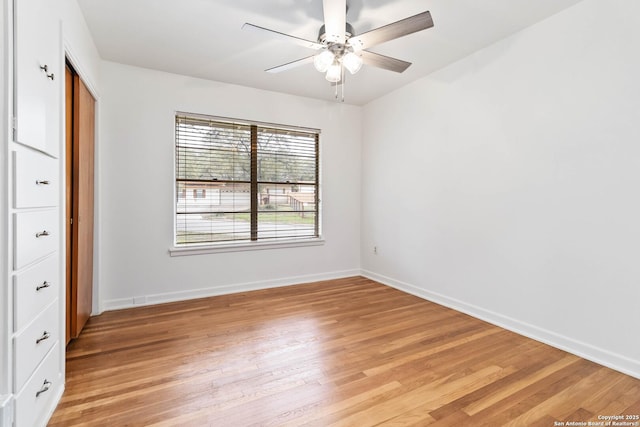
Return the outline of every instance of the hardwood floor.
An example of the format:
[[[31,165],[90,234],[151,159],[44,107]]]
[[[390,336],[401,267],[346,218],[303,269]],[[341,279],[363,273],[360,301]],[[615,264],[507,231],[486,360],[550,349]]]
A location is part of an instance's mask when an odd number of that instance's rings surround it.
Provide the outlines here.
[[[598,415],[640,415],[640,381],[583,359],[361,277],[344,279],[111,312],[90,319],[82,335],[68,348],[66,392],[49,425],[56,426],[312,426],[554,426],[554,422],[579,421],[598,421]]]

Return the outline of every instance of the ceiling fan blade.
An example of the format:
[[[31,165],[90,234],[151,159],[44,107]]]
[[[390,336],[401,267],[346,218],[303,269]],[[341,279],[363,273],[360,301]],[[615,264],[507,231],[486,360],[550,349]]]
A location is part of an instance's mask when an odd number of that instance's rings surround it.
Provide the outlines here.
[[[310,56],[305,58],[294,61],[278,66],[265,70],[266,72],[273,73],[277,73],[295,68],[309,63],[313,63],[314,59],[314,56]]]
[[[364,33],[356,36],[349,39],[349,44],[357,50],[366,49],[381,43],[401,37],[433,27],[433,21],[430,12],[427,11],[404,19]]]
[[[394,58],[382,55],[367,51],[362,51],[361,53],[364,65],[365,64],[373,66],[387,70],[396,72],[401,73],[405,71],[412,63],[408,62]]]
[[[245,23],[241,29],[254,31],[287,41],[292,42],[304,47],[317,50],[321,49],[324,47],[322,44],[312,41],[289,35],[276,31],[265,28],[248,23]]]
[[[345,43],[346,15],[346,0],[323,0],[323,5],[325,28],[326,38],[326,42]]]

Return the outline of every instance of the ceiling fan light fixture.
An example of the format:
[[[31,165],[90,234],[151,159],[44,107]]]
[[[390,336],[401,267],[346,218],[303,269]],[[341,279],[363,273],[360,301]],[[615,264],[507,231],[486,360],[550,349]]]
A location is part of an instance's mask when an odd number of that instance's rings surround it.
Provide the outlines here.
[[[335,59],[335,55],[331,51],[327,50],[324,50],[318,54],[314,58],[314,65],[316,69],[320,72],[326,72],[333,63]]]
[[[342,62],[345,67],[351,74],[355,74],[361,69],[363,62],[362,57],[352,52],[348,52],[342,57]]]
[[[261,31],[310,49],[315,50],[315,54],[307,57],[265,70],[271,73],[275,73],[291,69],[312,62],[318,71],[324,73],[327,81],[342,84],[336,85],[336,100],[338,96],[338,85],[342,88],[342,98],[344,102],[344,90],[345,68],[352,74],[359,72],[364,62],[371,66],[399,73],[404,72],[412,63],[383,55],[377,54],[369,50],[371,47],[430,28],[435,26],[429,10],[357,35],[352,25],[346,21],[349,0],[322,0],[324,23],[320,28],[317,39],[313,41],[272,30],[251,24],[245,23],[242,28]]]
[[[346,46],[350,48],[353,52],[357,53],[363,50],[363,43],[354,39],[349,39],[347,42]]]
[[[327,81],[334,83],[336,83],[340,81],[341,80],[342,68],[340,63],[336,60],[327,69],[325,77]]]

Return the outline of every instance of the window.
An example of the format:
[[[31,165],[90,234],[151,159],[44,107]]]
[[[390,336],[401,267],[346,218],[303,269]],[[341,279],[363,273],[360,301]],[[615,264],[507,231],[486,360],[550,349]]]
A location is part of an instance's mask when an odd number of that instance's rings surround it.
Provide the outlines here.
[[[319,238],[319,131],[185,114],[177,114],[175,119],[176,165],[176,181],[175,246],[229,242],[271,241]]]

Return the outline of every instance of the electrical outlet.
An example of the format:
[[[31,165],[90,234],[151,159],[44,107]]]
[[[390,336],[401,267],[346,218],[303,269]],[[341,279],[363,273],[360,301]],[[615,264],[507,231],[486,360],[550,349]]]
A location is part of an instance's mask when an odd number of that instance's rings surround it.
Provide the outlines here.
[[[377,246],[374,246],[373,249],[373,253],[377,255],[378,253],[378,251]]]

